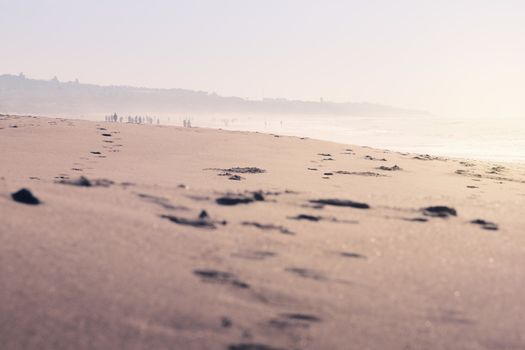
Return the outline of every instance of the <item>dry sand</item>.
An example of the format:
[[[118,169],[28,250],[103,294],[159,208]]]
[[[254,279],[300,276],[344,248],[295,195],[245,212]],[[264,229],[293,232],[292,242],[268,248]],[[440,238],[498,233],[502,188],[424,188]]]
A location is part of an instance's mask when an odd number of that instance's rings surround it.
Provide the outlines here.
[[[5,349],[222,349],[239,350],[316,349],[525,349],[525,166],[452,159],[438,159],[313,140],[244,132],[106,123],[29,117],[0,116],[0,348]],[[41,201],[37,206],[13,201],[12,193],[26,187]],[[239,173],[232,167],[258,167],[264,173]],[[79,186],[78,177],[85,176],[92,186]],[[447,206],[425,212],[422,207]],[[402,170],[379,170],[396,165]]]

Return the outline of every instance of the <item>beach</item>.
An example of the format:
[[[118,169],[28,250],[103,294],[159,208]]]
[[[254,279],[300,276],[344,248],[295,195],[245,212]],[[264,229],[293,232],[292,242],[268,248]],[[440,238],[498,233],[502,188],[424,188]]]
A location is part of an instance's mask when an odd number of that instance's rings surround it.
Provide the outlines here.
[[[214,349],[244,350],[331,349],[525,349],[523,289],[525,285],[525,165],[405,153],[276,134],[34,117],[1,115],[0,124],[0,341],[3,349]]]

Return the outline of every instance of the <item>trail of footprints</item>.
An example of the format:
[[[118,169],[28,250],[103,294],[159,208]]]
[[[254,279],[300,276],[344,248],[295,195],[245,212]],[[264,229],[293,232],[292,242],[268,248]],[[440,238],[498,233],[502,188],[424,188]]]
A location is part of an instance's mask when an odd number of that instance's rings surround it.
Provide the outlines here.
[[[332,171],[327,171],[323,172],[321,178],[328,180],[334,175],[354,175],[358,176],[381,177],[387,177],[386,173],[380,173],[373,171],[360,171],[338,170],[334,170]],[[334,161],[336,160],[331,153],[318,153],[317,155],[320,159],[310,161],[313,163],[317,163],[327,161]],[[399,171],[403,169],[395,164],[391,166],[382,165],[374,168],[374,170],[379,170],[383,172]],[[388,160],[385,158],[380,158],[368,155],[364,155],[363,159],[373,161],[385,162]],[[352,149],[347,148],[340,154],[347,155],[355,155]],[[316,167],[307,167],[307,170],[312,171],[317,171],[320,170]],[[324,167],[324,165],[320,165],[319,167]]]
[[[124,145],[114,142],[122,139],[116,135],[120,133],[117,131],[108,131],[108,129],[96,124],[97,131],[101,137],[102,144],[99,149],[91,150],[88,155],[79,157],[79,161],[74,163],[70,170],[78,173],[82,173],[87,170],[93,170],[93,167],[87,166],[85,164],[86,162],[90,164],[96,164],[98,159],[104,159],[108,156],[104,153],[116,153],[121,151],[120,149]],[[71,178],[69,174],[65,173],[62,173],[55,176],[55,180],[59,183],[73,185],[86,187],[95,186],[105,186],[98,180],[92,181],[88,180],[84,175],[79,178]],[[50,124],[55,126],[56,124]]]
[[[304,313],[283,313],[267,321],[269,326],[285,333],[289,331],[304,330],[323,321],[320,317],[314,314]],[[194,275],[204,283],[219,285],[242,291],[250,291],[252,286],[234,273],[215,269],[204,268],[192,271]],[[227,206],[250,205],[266,201],[269,196],[283,194],[279,193],[268,194],[261,191],[254,192],[230,193],[218,196],[214,201],[216,205]],[[458,216],[457,211],[453,208],[445,206],[429,206],[418,210],[419,217],[402,219],[417,222],[426,222],[433,219],[445,219]],[[369,210],[373,208],[368,204],[345,199],[331,198],[322,198],[320,199],[313,199],[306,205],[316,209],[322,209],[327,206],[345,207],[362,210]],[[299,266],[287,266],[282,271],[300,278],[317,282],[337,281],[331,279],[322,272]],[[249,260],[263,260],[278,257],[277,253],[269,251],[255,251],[232,252],[231,257]],[[341,220],[328,216],[305,214],[301,213],[286,219],[316,223],[322,221],[350,223],[358,223],[351,220]],[[266,231],[271,231],[283,234],[292,235],[296,233],[283,226],[270,223],[249,222],[243,221],[240,225],[249,226]],[[280,349],[265,344],[255,343],[238,343],[230,345],[228,349],[255,350],[270,350]],[[217,170],[225,172],[225,176],[231,176],[232,172],[238,171],[243,174],[256,174],[265,173],[263,169],[252,167],[243,168],[238,167]],[[367,256],[357,252],[342,251],[336,253],[343,259],[367,260]],[[487,230],[498,230],[497,224],[480,219],[476,219],[469,222]],[[200,227],[202,223],[193,221],[185,222],[182,218],[170,216],[173,222],[179,224]],[[398,171],[402,169],[395,165],[391,167],[379,167],[378,169],[386,171]],[[233,320],[228,318],[221,320],[226,327],[231,327]],[[323,160],[333,159],[330,154],[322,153]],[[210,224],[208,213],[204,216],[206,225]],[[386,159],[377,159],[371,158],[372,161],[386,161]],[[433,160],[426,157],[421,158],[425,160]],[[208,197],[203,200],[213,200]]]

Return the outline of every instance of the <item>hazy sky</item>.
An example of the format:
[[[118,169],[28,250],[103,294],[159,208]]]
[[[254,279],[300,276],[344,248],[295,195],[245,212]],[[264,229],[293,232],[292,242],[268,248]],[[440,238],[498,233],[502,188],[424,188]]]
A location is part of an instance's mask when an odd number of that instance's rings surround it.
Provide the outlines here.
[[[109,0],[104,1],[46,0],[0,0],[0,74],[24,72],[29,77],[50,79],[55,75],[62,81],[78,78],[81,82],[154,87],[177,87],[217,92],[222,95],[254,98],[271,97],[316,100],[374,102],[428,110],[440,115],[469,116],[525,116],[525,0],[376,0],[348,1],[266,0],[211,1]]]

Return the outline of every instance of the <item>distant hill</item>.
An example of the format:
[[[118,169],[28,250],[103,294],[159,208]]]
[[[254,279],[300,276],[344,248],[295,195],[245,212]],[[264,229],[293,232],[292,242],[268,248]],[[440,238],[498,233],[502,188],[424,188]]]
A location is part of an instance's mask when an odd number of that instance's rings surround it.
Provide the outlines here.
[[[428,115],[428,112],[396,108],[390,106],[366,103],[346,103],[320,102],[278,99],[249,100],[237,97],[225,97],[205,92],[182,89],[157,89],[122,86],[102,86],[72,82],[61,82],[56,79],[50,80],[41,80],[29,79],[22,75],[0,75],[0,113],[51,115],[101,115],[115,112],[127,114],[167,115],[178,113],[213,113],[217,114],[238,113],[287,114],[317,114],[369,116],[416,115]]]

